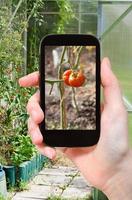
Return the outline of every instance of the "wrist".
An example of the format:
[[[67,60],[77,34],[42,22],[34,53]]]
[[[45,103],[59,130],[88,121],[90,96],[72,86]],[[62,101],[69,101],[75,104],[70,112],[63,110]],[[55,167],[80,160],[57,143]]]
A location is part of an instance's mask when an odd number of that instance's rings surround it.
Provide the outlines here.
[[[117,173],[116,173],[109,179],[105,185],[102,190],[106,194],[109,199],[110,200],[121,200],[119,199],[131,200],[132,198],[132,150],[129,150],[128,152],[119,164]]]

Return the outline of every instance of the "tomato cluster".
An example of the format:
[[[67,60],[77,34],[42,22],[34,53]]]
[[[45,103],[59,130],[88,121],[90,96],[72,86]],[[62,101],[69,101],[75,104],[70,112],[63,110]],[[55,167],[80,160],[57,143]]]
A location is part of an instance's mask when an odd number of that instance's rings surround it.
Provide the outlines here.
[[[70,69],[68,70],[66,70],[63,75],[63,79],[66,85],[73,87],[78,87],[82,86],[85,81],[85,77],[81,70],[77,70],[79,71]]]

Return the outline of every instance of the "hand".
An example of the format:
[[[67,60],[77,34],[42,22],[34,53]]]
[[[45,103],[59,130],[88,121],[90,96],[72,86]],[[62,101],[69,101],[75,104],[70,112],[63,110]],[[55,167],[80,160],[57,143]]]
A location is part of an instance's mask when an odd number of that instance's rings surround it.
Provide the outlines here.
[[[101,83],[103,88],[104,98],[104,103],[102,104],[101,125],[101,133],[99,141],[96,146],[81,148],[60,148],[67,157],[71,159],[89,182],[94,186],[102,190],[107,193],[108,184],[116,175],[125,161],[124,161],[128,156],[129,152],[130,152],[128,144],[128,134],[127,113],[124,106],[121,93],[118,82],[116,78],[111,69],[111,66],[108,58],[104,58],[102,62],[101,69]],[[38,125],[44,118],[44,114],[41,109],[39,105],[40,95],[38,90],[29,100],[27,106],[27,110],[30,116],[28,122],[28,126],[29,134],[31,135],[32,141],[40,152],[45,155],[52,159],[54,159],[56,155],[56,149],[45,145],[41,134]],[[39,73],[35,72],[19,79],[20,86],[26,87],[33,86],[37,86],[39,81]]]

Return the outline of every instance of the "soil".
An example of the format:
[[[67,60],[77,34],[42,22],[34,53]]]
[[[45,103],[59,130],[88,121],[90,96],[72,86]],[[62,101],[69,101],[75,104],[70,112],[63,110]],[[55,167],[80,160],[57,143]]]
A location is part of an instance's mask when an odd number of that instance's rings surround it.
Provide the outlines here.
[[[75,95],[77,106],[79,111],[78,112],[74,101],[72,87],[66,86],[65,84],[65,99],[64,99],[66,106],[67,130],[68,129],[76,129],[81,130],[85,129],[92,130],[96,129],[96,106],[95,85],[95,55],[91,54],[91,58],[88,60],[87,58],[87,64],[86,61],[86,56],[85,52],[84,52],[79,61],[83,63],[83,60],[85,60],[85,64],[88,66],[84,68],[84,70],[85,76],[88,77],[83,87],[75,88]],[[58,88],[57,84],[54,84],[54,85],[51,95],[49,95],[50,87],[52,87],[48,84],[46,84],[46,96],[45,100],[46,106],[45,114],[46,128],[49,129],[59,129],[60,127],[60,97]],[[48,77],[48,79],[52,78],[53,79],[56,74],[56,70],[58,69],[54,69],[53,61],[51,53],[50,54],[51,50],[50,48],[48,52],[46,50],[48,59],[46,63],[46,70],[45,72]]]
[[[96,118],[95,113],[95,108],[96,103],[94,88],[91,83],[91,86],[83,88],[81,89],[83,90],[76,90],[76,100],[79,111],[79,113],[76,109],[72,98],[72,93],[71,88],[68,87],[66,91],[66,95],[65,99],[66,105],[66,110],[68,125],[69,128],[76,129],[94,129],[96,128],[95,125]],[[46,112],[45,117],[46,115],[46,121],[48,122],[47,127],[47,129],[51,128],[59,128],[60,114],[59,106],[60,104],[60,99],[55,96],[51,95],[46,97]],[[54,121],[54,127],[53,124],[52,124]]]

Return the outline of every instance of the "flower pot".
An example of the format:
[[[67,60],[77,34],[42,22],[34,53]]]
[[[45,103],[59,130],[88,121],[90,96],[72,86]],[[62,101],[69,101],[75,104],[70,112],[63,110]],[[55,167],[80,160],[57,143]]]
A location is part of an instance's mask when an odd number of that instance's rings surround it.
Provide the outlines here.
[[[14,187],[16,183],[16,170],[15,166],[4,166],[3,168],[5,172],[6,176],[7,186],[10,187]]]
[[[27,164],[26,165],[26,169],[27,181],[29,181],[31,177],[30,173],[31,174],[30,162],[32,161],[27,161],[23,163]]]
[[[42,163],[44,167],[44,164],[48,162],[49,160],[49,158],[43,155],[41,155]]]
[[[27,182],[28,180],[28,176],[29,178],[28,173],[28,163],[27,162],[23,162],[23,163],[19,165],[18,170],[18,172],[19,176],[18,174],[19,178],[18,176],[19,180],[20,181]]]
[[[37,159],[38,171],[38,173],[41,169],[41,156],[42,155],[38,154]]]
[[[30,160],[28,163],[28,168],[29,180],[31,179],[32,175],[32,162]]]
[[[37,154],[36,157],[36,169],[38,173],[39,171],[39,154]]]
[[[33,172],[32,176],[34,177],[36,173],[36,158],[34,156],[31,161],[32,163],[32,172]]]
[[[95,188],[93,188],[92,193],[93,200],[108,200],[108,199],[105,194],[101,191]]]
[[[0,169],[0,196],[4,197],[5,199],[7,195],[7,191],[6,182],[5,173],[3,169],[2,168],[1,166]]]
[[[36,154],[33,158],[34,168],[34,175],[37,175],[37,164],[36,161],[37,163],[36,158]]]

